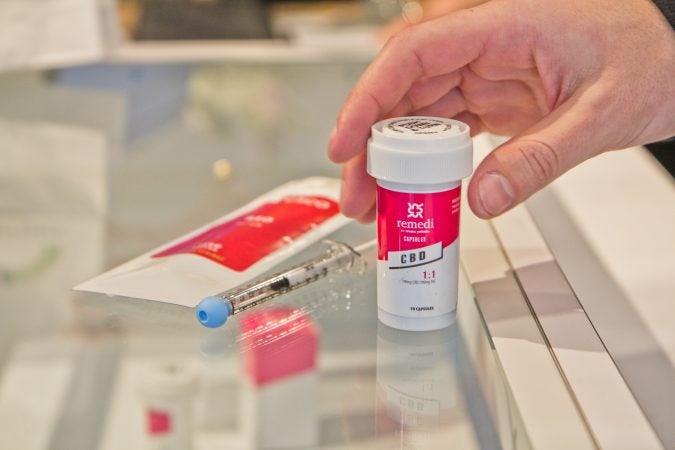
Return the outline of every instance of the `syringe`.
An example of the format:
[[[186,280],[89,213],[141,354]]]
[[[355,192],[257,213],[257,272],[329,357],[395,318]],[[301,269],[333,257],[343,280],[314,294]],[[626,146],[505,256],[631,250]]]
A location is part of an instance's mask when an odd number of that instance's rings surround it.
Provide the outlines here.
[[[228,317],[264,303],[278,296],[296,289],[325,277],[330,273],[350,272],[361,274],[365,269],[366,264],[361,253],[376,245],[377,240],[372,240],[353,248],[346,244],[339,242],[326,240],[322,242],[323,248],[319,256],[313,258],[275,275],[258,280],[244,287],[238,287],[203,299],[196,308],[196,315],[199,322],[206,327],[215,328],[224,324]]]

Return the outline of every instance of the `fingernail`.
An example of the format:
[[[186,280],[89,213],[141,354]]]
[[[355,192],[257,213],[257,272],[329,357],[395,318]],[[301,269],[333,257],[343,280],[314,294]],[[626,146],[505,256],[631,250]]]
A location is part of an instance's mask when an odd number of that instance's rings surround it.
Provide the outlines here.
[[[509,181],[504,176],[497,172],[490,172],[483,175],[479,183],[479,192],[480,200],[484,210],[491,216],[497,216],[511,206],[515,198],[514,191]]]
[[[345,207],[347,203],[345,183],[344,175],[343,173],[342,178],[340,192],[340,201],[339,199],[340,206],[340,210],[345,216],[350,217],[349,212],[350,211],[346,211]]]
[[[330,134],[328,141],[328,156],[331,161],[336,162],[335,158],[335,154],[336,150],[335,147],[334,142],[337,132],[337,127],[334,127]]]
[[[332,130],[329,137],[329,143],[332,143],[337,133],[337,126],[335,126]]]

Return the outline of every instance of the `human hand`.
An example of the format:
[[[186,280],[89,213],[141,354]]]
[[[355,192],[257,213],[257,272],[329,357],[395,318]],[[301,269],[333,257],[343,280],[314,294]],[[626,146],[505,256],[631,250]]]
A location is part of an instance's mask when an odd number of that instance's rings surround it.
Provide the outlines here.
[[[475,171],[468,192],[470,206],[476,215],[483,218],[494,217],[521,202],[572,167],[604,151],[657,141],[675,135],[675,34],[659,10],[648,0],[494,0],[471,9],[463,10],[408,28],[392,38],[361,77],[343,106],[329,144],[329,156],[334,162],[343,163],[342,209],[345,215],[369,222],[374,218],[375,181],[365,172],[365,149],[371,125],[380,119],[408,115],[452,116],[469,124],[474,134],[485,130],[514,137],[487,156]]]

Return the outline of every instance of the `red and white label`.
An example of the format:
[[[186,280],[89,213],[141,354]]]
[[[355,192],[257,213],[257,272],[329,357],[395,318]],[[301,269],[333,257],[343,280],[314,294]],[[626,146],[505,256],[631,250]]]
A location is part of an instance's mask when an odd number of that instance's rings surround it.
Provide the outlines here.
[[[445,314],[453,310],[456,305],[459,217],[461,187],[434,193],[414,193],[394,191],[378,186],[377,190],[378,262],[378,306],[391,314],[407,317],[428,317]]]
[[[411,193],[391,191],[378,186],[377,197],[378,223],[378,260],[389,261],[389,268],[399,268],[425,264],[441,258],[443,248],[447,247],[457,239],[459,226],[460,187],[451,190],[434,193]],[[421,256],[417,251],[422,251]]]
[[[197,235],[151,256],[157,258],[180,254],[194,254],[204,257],[236,271],[243,271],[273,252],[281,248],[339,213],[339,205],[331,199],[320,196],[297,196],[288,196],[276,202],[270,202],[226,222],[217,225]]]

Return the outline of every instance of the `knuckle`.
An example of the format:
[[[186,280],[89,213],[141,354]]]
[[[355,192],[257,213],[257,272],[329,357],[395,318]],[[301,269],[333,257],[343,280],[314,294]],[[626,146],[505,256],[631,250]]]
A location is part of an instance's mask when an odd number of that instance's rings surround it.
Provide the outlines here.
[[[398,47],[405,44],[409,41],[409,37],[411,33],[410,27],[400,30],[390,36],[386,43],[386,47]]]
[[[518,148],[525,165],[531,176],[532,181],[538,186],[544,186],[554,179],[558,175],[560,168],[560,163],[558,154],[552,146],[542,141],[534,140],[521,141]]]
[[[401,29],[396,32],[391,36],[390,40],[392,43],[401,42],[405,42],[410,33],[410,29],[411,28],[408,27]]]
[[[425,66],[424,61],[420,53],[420,49],[415,44],[416,40],[417,30],[415,26],[412,26],[399,31],[390,37],[385,46],[384,51],[388,53],[391,57],[395,57],[402,60],[401,64],[411,70],[417,71],[417,79],[425,77]]]

